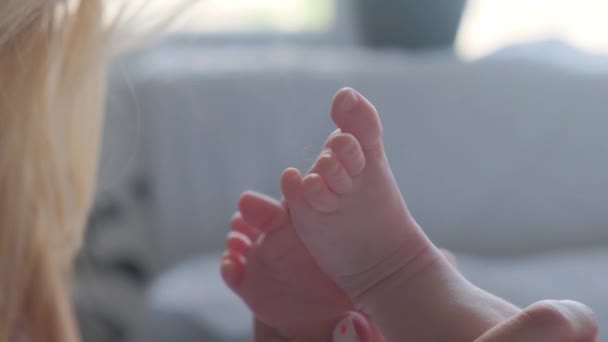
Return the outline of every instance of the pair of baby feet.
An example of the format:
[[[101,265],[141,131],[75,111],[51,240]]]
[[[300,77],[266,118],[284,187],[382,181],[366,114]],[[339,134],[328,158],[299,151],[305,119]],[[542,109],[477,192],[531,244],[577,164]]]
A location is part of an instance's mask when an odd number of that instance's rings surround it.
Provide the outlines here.
[[[331,332],[343,313],[355,309],[369,314],[390,341],[471,341],[496,324],[517,312],[515,307],[475,287],[464,279],[429,240],[410,214],[394,178],[383,147],[381,122],[377,112],[371,103],[356,91],[346,88],[338,92],[332,105],[331,116],[338,129],[328,137],[321,153],[309,172],[304,177],[295,169],[286,169],[281,180],[284,203],[250,191],[243,194],[238,205],[239,211],[234,215],[222,266],[222,274],[226,282],[247,304],[260,321],[275,328],[288,338],[305,336],[312,341],[331,340]]]

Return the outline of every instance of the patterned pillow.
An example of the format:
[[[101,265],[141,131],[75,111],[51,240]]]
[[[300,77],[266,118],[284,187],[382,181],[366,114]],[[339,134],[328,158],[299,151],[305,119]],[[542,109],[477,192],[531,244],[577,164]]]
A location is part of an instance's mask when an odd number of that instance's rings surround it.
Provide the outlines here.
[[[143,291],[153,272],[154,260],[149,236],[147,215],[150,192],[144,177],[133,176],[98,195],[89,220],[83,248],[76,261],[76,271],[74,297],[77,315],[84,341],[88,342],[127,341],[131,331],[138,319],[143,301]]]

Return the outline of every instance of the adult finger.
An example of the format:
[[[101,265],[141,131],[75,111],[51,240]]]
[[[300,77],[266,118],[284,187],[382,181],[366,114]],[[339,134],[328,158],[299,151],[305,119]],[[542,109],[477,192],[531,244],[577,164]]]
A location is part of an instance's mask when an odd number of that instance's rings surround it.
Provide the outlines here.
[[[493,328],[474,342],[534,342],[541,341],[564,342],[596,342],[598,335],[598,324],[595,314],[586,306],[578,302],[545,300],[534,304],[527,308],[517,315]]]
[[[457,259],[454,254],[450,251],[446,249],[440,248],[441,253],[443,254],[445,258],[449,261],[451,265],[458,269],[458,266]]]
[[[333,332],[333,342],[383,342],[385,341],[377,327],[366,317],[363,314],[355,312],[349,312],[346,316],[336,327]]]
[[[254,324],[254,342],[289,342],[284,338],[278,333],[278,331],[256,320]]]

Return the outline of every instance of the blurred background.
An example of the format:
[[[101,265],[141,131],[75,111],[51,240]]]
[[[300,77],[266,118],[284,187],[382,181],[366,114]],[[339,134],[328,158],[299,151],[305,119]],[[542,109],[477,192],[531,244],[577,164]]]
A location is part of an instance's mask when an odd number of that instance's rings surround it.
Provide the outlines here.
[[[608,217],[605,196],[608,185],[608,95],[608,3],[601,0],[202,0],[192,7],[171,27],[171,34],[147,48],[119,58],[111,68],[103,149],[95,207],[90,216],[85,246],[78,259],[74,300],[85,341],[251,341],[251,318],[246,308],[222,285],[218,269],[228,224],[240,193],[250,188],[279,197],[278,177],[283,169],[291,165],[306,169],[333,128],[327,114],[332,96],[341,86],[354,86],[376,103],[385,124],[386,145],[396,176],[412,212],[435,243],[457,253],[463,273],[479,285],[522,306],[544,298],[567,298],[583,301],[595,310],[603,327],[608,327],[608,249]],[[147,12],[139,17],[147,25],[156,25],[175,3],[171,0],[130,0],[136,7],[139,1]]]

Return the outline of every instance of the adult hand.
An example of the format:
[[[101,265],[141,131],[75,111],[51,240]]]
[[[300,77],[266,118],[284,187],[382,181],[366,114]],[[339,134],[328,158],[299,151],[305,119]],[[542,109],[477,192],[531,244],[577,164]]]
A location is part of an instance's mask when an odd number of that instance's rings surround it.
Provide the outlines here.
[[[313,341],[318,342],[386,342],[379,332],[369,321],[364,315],[356,312],[349,312],[344,315],[342,320],[337,324],[333,332],[329,333],[324,337],[314,336],[303,336],[292,340],[282,337],[279,332],[274,329],[269,327],[258,321],[255,322],[255,342],[309,342]]]
[[[535,342],[539,341],[562,342],[596,342],[598,337],[598,324],[595,314],[586,306],[578,302],[545,300],[536,303],[523,310],[522,312],[491,329],[474,342]]]
[[[583,304],[571,301],[544,300],[531,305],[518,314],[491,329],[474,342],[537,342],[541,341],[560,342],[596,342],[598,337],[598,321],[592,310]],[[356,330],[362,338],[358,341],[365,342],[384,342],[381,336],[365,318],[359,315],[358,319],[364,321],[358,324],[362,329]],[[446,250],[442,250],[447,259],[457,268],[457,262],[453,254]],[[333,342],[341,342],[335,338]]]
[[[518,314],[498,325],[479,338],[474,342],[596,342],[598,337],[598,323],[595,315],[590,308],[580,303],[572,301],[564,301],[544,300],[530,306]],[[359,338],[352,338],[350,334],[339,334],[340,331],[347,331],[339,325],[334,334],[333,342],[384,342],[381,336],[363,316],[355,314],[350,314],[358,320],[356,332]]]
[[[596,316],[591,309],[580,303],[572,301],[566,301],[544,300],[531,305],[518,314],[491,329],[474,342],[537,342],[541,341],[560,342],[596,342],[598,337],[598,324]],[[344,318],[336,327],[331,338],[327,342],[386,342],[378,331],[363,315],[356,313],[347,313]],[[283,338],[274,330],[256,321],[255,342],[305,342],[311,340],[306,338],[289,341]],[[443,251],[445,256],[456,266],[456,258],[448,251]]]

